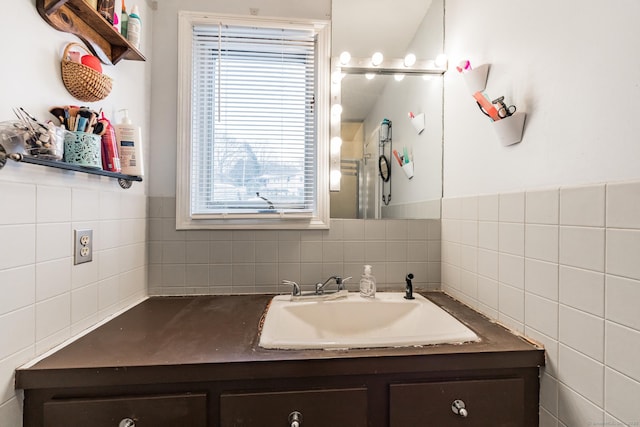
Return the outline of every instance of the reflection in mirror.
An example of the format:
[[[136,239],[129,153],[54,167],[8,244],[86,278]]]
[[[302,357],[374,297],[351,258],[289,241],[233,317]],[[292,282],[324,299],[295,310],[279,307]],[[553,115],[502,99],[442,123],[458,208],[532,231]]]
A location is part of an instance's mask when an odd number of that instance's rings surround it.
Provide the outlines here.
[[[341,191],[331,193],[331,218],[439,218],[442,193],[442,103],[443,78],[439,75],[422,76],[408,75],[400,80],[391,75],[376,75],[372,80],[361,74],[346,74],[341,82],[342,124],[341,128],[342,146],[341,150],[342,168]],[[414,53],[419,61],[436,58],[443,50],[443,0],[424,1],[414,0],[379,1],[361,0],[341,0],[332,4],[333,54],[334,59],[344,51],[349,51],[354,59],[369,57],[376,51],[382,52],[386,58],[402,58],[408,53]],[[389,143],[380,143],[380,124],[385,118],[393,123],[393,140]],[[387,156],[390,178],[386,183],[381,177],[378,157],[383,154]],[[413,162],[414,172],[410,180],[401,167],[404,153]],[[416,116],[424,112],[424,131],[418,132],[419,126],[409,118],[410,111]],[[399,153],[400,160],[391,154],[393,149]],[[383,202],[383,194],[392,196]]]

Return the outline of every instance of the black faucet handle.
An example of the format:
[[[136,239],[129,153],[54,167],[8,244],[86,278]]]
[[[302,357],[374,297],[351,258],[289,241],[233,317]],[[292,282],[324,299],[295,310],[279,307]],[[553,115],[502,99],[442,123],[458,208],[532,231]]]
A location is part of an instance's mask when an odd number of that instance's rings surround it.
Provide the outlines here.
[[[412,280],[414,277],[413,273],[408,273],[405,278],[406,284],[405,294],[404,298],[410,300],[415,299],[413,296],[413,289]]]

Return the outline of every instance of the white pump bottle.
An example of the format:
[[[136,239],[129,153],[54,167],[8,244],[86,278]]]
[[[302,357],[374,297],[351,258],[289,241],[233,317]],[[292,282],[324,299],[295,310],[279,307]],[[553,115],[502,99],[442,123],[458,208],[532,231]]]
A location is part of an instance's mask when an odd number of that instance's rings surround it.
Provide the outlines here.
[[[141,128],[132,124],[128,116],[128,110],[123,109],[124,115],[121,123],[114,125],[120,160],[122,173],[135,176],[143,176],[144,172]]]

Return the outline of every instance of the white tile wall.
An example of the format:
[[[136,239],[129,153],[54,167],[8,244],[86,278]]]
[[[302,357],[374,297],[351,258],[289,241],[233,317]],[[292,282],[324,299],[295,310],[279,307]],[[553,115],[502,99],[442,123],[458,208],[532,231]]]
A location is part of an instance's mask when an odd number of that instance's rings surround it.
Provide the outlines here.
[[[59,186],[1,181],[3,200],[0,210],[0,232],[2,239],[0,246],[0,425],[21,426],[21,393],[14,390],[13,375],[16,368],[112,314],[142,299],[146,294],[146,196],[137,194],[127,195],[109,179],[87,184],[88,188],[76,188],[63,184]],[[94,262],[74,266],[72,261],[73,229],[90,228],[94,230]]]
[[[637,356],[640,352],[640,188],[639,181],[574,187],[550,188],[516,193],[485,195],[443,200],[442,269],[442,288],[457,298],[493,318],[543,344],[546,350],[547,363],[541,379],[541,395],[540,426],[640,425],[640,367]],[[477,244],[469,233],[456,233],[458,229],[473,230],[477,221]]]
[[[303,287],[310,287],[330,275],[353,276],[347,287],[356,291],[364,264],[371,264],[380,289],[403,289],[405,275],[410,272],[415,275],[414,284],[418,289],[434,289],[440,286],[441,234],[439,220],[412,219],[358,220],[332,220],[330,230],[290,231],[257,230],[253,231],[176,231],[174,213],[175,199],[150,197],[148,226],[149,278],[149,293],[158,295],[180,294],[276,293],[289,292],[290,288],[281,284],[282,279],[298,281]],[[477,222],[469,221],[470,227],[464,229],[465,235],[475,244],[477,237]],[[475,253],[469,253],[465,261],[471,267],[476,265]]]

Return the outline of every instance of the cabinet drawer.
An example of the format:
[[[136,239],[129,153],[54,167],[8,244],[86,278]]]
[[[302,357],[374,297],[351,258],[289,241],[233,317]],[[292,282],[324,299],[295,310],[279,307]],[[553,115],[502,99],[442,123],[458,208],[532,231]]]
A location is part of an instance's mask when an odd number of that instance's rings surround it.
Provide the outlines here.
[[[305,391],[235,394],[223,394],[220,401],[221,427],[240,427],[290,426],[289,417],[291,413],[296,411],[301,414],[302,419],[301,426],[308,427],[333,427],[338,426],[367,427],[367,391],[364,387],[350,389],[333,389]]]
[[[205,427],[207,423],[207,398],[205,394],[181,394],[177,395],[169,395],[134,397],[53,400],[44,404],[44,427],[84,427],[88,426],[97,427],[118,427],[121,420],[128,418],[135,422],[135,427]]]
[[[525,425],[524,380],[519,378],[512,379],[476,380],[411,384],[394,384],[390,386],[390,427],[419,426],[443,426],[452,427],[459,426],[470,427],[475,426],[498,427],[520,427]],[[452,411],[452,403],[457,400],[463,401],[467,412],[466,418]]]

